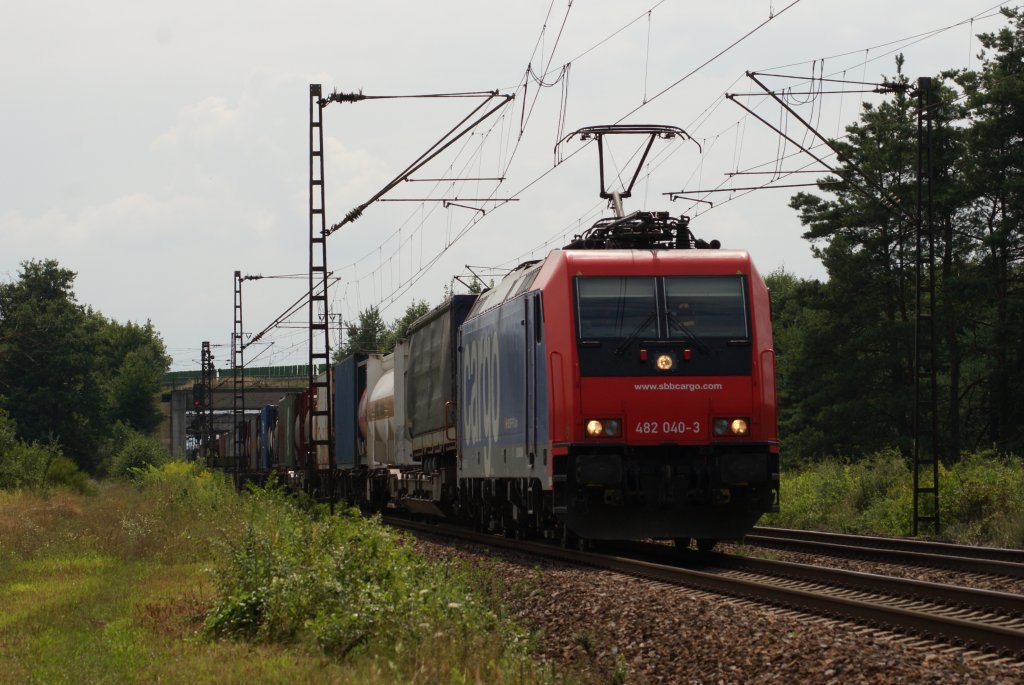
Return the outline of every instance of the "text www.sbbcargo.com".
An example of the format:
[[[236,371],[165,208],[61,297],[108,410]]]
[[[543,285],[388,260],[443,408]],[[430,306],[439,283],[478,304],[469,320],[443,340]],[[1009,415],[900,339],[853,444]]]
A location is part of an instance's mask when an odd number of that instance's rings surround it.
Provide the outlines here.
[[[640,391],[648,390],[675,391],[716,391],[724,389],[722,384],[718,383],[708,383],[704,384],[688,383],[660,382],[662,383],[634,384],[634,389]]]

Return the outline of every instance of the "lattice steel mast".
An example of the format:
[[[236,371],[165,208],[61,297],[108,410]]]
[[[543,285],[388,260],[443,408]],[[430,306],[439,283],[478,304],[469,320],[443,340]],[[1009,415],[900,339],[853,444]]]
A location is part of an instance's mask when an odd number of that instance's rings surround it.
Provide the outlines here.
[[[240,486],[240,476],[242,469],[243,441],[245,437],[244,432],[245,398],[244,371],[244,347],[243,336],[241,271],[234,271],[234,326],[232,336],[232,352],[231,363],[233,374],[233,419],[234,435],[232,455],[236,473],[236,480]]]
[[[333,444],[333,408],[329,330],[328,276],[326,247],[327,231],[324,204],[324,170],[321,84],[310,84],[309,174],[309,298],[308,302],[310,415],[308,427],[306,463],[308,477],[316,473],[318,447],[325,447],[328,458],[327,493],[333,514],[335,494],[335,458]],[[316,367],[319,362],[324,368],[324,378],[320,381]],[[321,483],[312,483],[313,478],[308,478],[315,487],[322,487]]]
[[[934,117],[931,78],[921,76],[918,80],[917,96],[918,134],[915,277],[914,391],[913,440],[913,535],[917,535],[922,524],[931,524],[934,533],[938,534],[940,529],[939,506],[938,433],[936,349],[934,312],[935,290],[935,243],[932,188],[933,184],[932,137]]]

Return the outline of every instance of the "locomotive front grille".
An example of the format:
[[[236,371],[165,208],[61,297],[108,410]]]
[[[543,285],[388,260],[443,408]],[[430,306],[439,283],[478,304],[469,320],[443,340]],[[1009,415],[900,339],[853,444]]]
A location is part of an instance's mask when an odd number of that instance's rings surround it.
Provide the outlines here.
[[[581,535],[595,539],[629,539],[637,537],[702,537],[718,539],[735,539],[745,534],[761,514],[777,509],[777,458],[765,443],[721,446],[667,446],[631,447],[624,445],[577,445],[570,447],[569,454],[556,460],[557,471],[554,484],[554,512]]]
[[[594,490],[617,491],[617,495],[604,497],[606,502],[651,507],[673,507],[697,503],[727,503],[743,496],[745,489],[770,484],[777,489],[777,456],[770,453],[767,445],[732,446],[723,448],[674,446],[642,447],[582,445],[570,450],[565,467],[565,475],[558,479],[560,488],[575,495],[578,504],[594,498]]]

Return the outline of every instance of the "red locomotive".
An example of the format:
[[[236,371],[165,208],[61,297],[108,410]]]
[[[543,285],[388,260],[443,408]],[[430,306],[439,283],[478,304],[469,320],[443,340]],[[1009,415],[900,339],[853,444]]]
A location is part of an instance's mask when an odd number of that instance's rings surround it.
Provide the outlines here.
[[[600,222],[583,236],[540,262],[524,265],[479,298],[460,329],[458,480],[464,513],[508,530],[559,530],[565,538],[604,539],[670,538],[709,548],[715,540],[741,538],[766,511],[778,510],[778,471],[774,370],[768,289],[746,252],[721,250],[693,238],[685,219],[674,220],[665,214],[639,213]]]

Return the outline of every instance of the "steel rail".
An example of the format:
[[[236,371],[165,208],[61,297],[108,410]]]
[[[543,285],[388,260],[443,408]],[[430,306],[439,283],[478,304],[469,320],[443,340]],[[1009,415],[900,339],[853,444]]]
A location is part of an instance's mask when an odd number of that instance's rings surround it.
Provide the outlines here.
[[[866,558],[905,565],[915,565],[949,570],[1024,578],[1024,551],[990,547],[978,547],[939,542],[917,540],[758,527],[743,539],[744,544],[762,547],[793,549],[830,556]]]
[[[1024,632],[1021,628],[897,606],[899,599],[890,596],[867,599],[827,593],[821,589],[807,589],[779,583],[777,578],[766,581],[739,576],[732,572],[701,570],[615,555],[567,549],[540,542],[529,542],[480,533],[450,525],[431,525],[400,519],[387,518],[384,522],[399,528],[442,536],[568,563],[610,570],[619,573],[756,601],[913,634],[942,642],[972,647],[1024,659]],[[701,555],[690,553],[695,559],[709,559],[725,555]]]
[[[621,548],[625,553],[641,555],[670,564],[695,562],[705,566],[755,573],[804,582],[816,583],[863,592],[881,593],[897,598],[943,604],[950,608],[986,611],[1016,620],[1024,627],[1024,595],[1005,592],[965,587],[891,576],[790,562],[718,553],[702,555],[692,552],[682,556],[676,548],[650,543],[622,543]]]
[[[1024,563],[1024,549],[978,546],[920,539],[851,534],[760,526],[753,529],[754,535],[762,535],[817,540],[875,548],[939,553],[968,558],[988,559],[1020,563]]]

